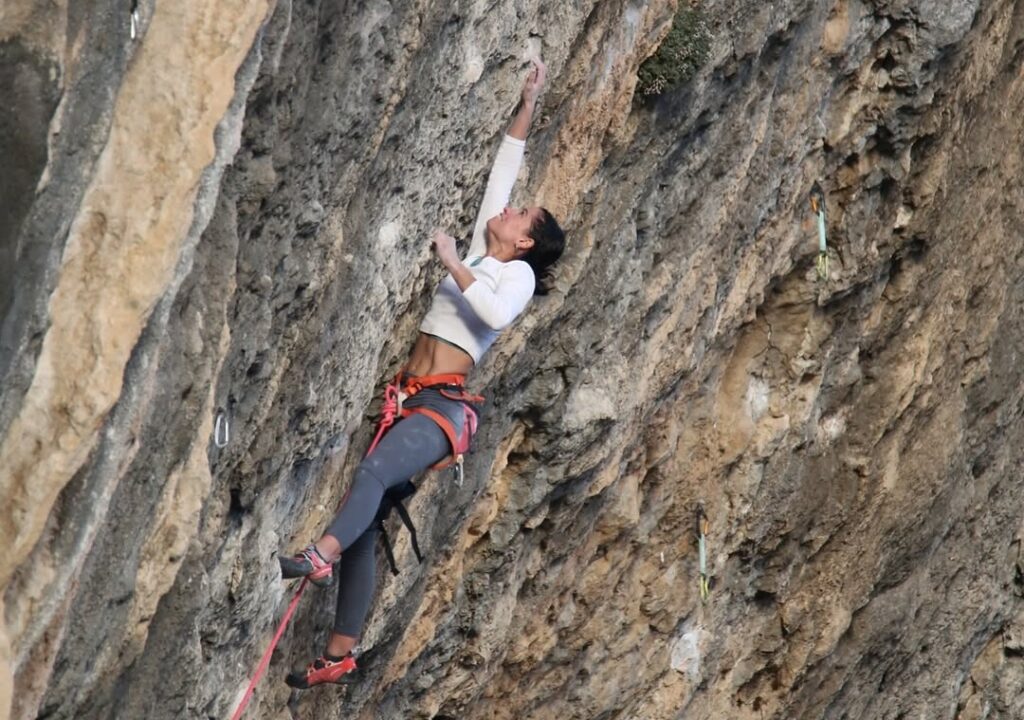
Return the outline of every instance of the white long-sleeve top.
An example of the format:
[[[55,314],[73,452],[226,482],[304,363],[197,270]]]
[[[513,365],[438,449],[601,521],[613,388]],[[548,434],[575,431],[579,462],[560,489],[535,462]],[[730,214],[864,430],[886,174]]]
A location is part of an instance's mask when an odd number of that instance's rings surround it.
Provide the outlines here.
[[[463,261],[476,279],[463,293],[450,273],[443,279],[435,295],[430,309],[420,325],[421,331],[438,337],[463,349],[477,362],[494,342],[501,330],[509,325],[526,307],[534,293],[535,279],[532,269],[527,263],[517,260],[504,263],[486,255],[485,223],[507,205],[523,159],[525,141],[505,135],[496,155],[475,225],[470,248]]]

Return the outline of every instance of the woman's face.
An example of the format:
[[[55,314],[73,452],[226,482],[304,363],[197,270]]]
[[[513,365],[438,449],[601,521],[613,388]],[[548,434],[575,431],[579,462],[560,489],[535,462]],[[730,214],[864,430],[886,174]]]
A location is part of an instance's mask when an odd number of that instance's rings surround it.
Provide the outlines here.
[[[533,223],[539,219],[542,211],[540,207],[506,207],[497,215],[489,219],[486,226],[487,232],[488,250],[503,250],[511,252],[513,257],[517,257],[527,251],[533,245],[533,241],[528,234]]]

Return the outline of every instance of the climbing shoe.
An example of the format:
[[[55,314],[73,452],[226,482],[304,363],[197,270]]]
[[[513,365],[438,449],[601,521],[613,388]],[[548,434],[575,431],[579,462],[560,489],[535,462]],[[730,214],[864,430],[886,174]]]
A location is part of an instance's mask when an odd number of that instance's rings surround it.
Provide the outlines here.
[[[309,546],[294,556],[290,557],[279,556],[279,561],[283,578],[288,579],[306,576],[314,584],[321,587],[329,587],[333,582],[333,571],[332,564],[324,560],[313,544]]]
[[[337,661],[331,660],[324,656],[318,658],[306,668],[305,672],[293,672],[287,675],[286,682],[289,686],[298,689],[307,689],[316,685],[326,683],[337,683],[344,682],[342,678],[356,669],[355,659],[349,654]]]

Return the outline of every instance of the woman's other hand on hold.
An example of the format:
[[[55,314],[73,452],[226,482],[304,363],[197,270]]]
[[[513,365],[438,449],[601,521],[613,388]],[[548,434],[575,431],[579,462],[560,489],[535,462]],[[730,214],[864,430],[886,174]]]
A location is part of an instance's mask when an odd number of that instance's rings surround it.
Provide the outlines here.
[[[440,230],[436,230],[432,240],[432,246],[438,258],[445,266],[450,268],[453,263],[458,263],[458,257],[456,247],[456,240],[451,236]]]
[[[461,262],[457,255],[455,239],[441,230],[436,230],[432,242],[433,249],[439,259],[449,271],[461,291],[465,292],[467,288],[475,282],[475,278],[471,271]]]

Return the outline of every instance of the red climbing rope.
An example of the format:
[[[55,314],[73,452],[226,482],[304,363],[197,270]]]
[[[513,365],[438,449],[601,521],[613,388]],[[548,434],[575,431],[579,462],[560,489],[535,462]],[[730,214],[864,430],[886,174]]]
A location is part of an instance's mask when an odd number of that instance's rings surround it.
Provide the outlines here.
[[[377,433],[366,454],[367,456],[372,453],[385,433],[394,423],[399,410],[398,400],[400,388],[397,383],[389,383],[385,388],[384,399],[382,407],[382,416],[379,423]]]
[[[272,654],[285,630],[297,606],[303,592],[308,583],[308,578],[303,578],[278,627],[272,640],[266,649],[244,694],[236,708],[230,720],[239,720],[244,712],[262,675],[268,667]]]

